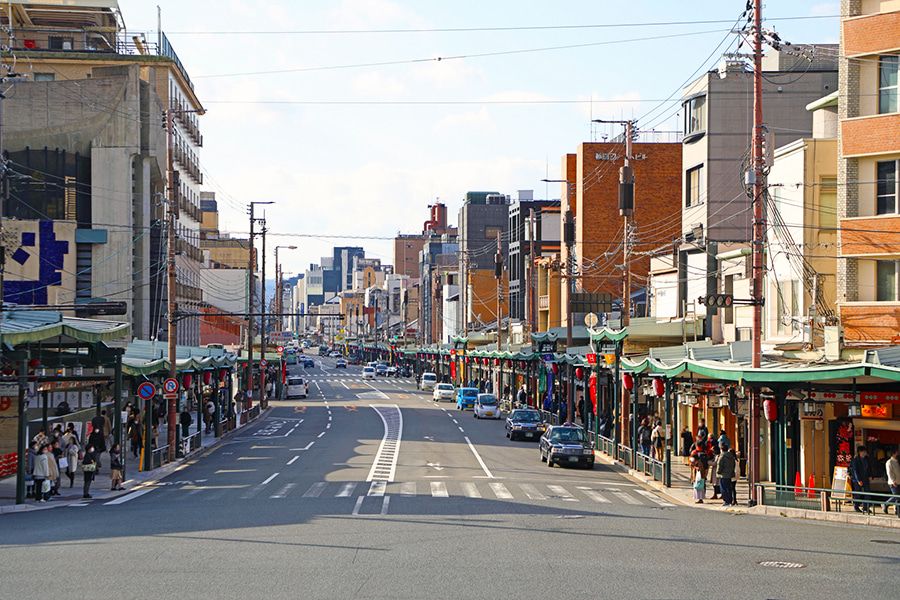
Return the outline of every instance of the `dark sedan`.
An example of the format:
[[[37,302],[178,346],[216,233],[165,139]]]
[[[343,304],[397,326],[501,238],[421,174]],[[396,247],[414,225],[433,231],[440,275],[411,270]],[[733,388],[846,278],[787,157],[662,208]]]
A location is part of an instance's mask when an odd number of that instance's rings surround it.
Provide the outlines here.
[[[544,431],[544,425],[539,411],[531,409],[516,409],[511,412],[506,420],[506,436],[511,440],[521,439],[532,440],[538,440]]]
[[[315,367],[315,363],[313,359],[308,357],[307,357],[303,359],[303,367],[306,368],[313,368]]]
[[[580,427],[567,425],[549,427],[540,440],[540,454],[541,460],[551,467],[555,464],[561,465],[574,465],[592,468],[594,463],[594,452],[584,430]]]

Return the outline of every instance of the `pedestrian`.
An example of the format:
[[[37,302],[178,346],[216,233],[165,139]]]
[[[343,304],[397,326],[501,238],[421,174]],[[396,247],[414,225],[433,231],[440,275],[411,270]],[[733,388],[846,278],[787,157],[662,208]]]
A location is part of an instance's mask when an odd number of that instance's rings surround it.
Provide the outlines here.
[[[181,426],[181,430],[182,438],[187,438],[190,434],[190,426],[192,423],[192,415],[185,406],[181,412],[179,416],[179,421]]]
[[[26,481],[26,497],[35,497],[34,486],[34,468],[36,461],[38,445],[34,442],[28,446],[25,456],[26,465],[25,466],[26,473],[25,477]]]
[[[709,431],[705,423],[705,419],[700,419],[699,426],[696,435],[701,441],[706,442],[709,436]]]
[[[214,424],[215,408],[215,402],[210,398],[205,405],[205,433],[207,434],[211,433]]]
[[[54,449],[53,444],[46,444],[46,452],[48,468],[48,476],[46,481],[42,487],[46,490],[44,493],[44,500],[47,501],[55,494],[59,482],[60,472]]]
[[[735,477],[736,463],[735,455],[730,452],[727,444],[720,444],[721,451],[716,466],[717,476],[723,502],[723,506],[729,506],[735,503],[733,495],[732,481]]]
[[[53,467],[55,464],[55,477],[51,477],[52,483],[51,495],[60,495],[59,491],[61,480],[61,471],[65,468],[61,461],[67,461],[65,454],[60,447],[60,440],[55,438],[51,445],[51,452],[52,458],[51,463],[51,475],[53,475]]]
[[[73,423],[68,423],[64,434],[62,440],[63,442],[62,447],[64,451],[68,451],[69,446],[73,443],[78,444],[78,436],[75,430]]]
[[[731,442],[726,433],[725,430],[721,430],[716,442],[720,449],[723,444],[729,449],[731,445]]]
[[[708,464],[708,480],[710,485],[712,486],[713,492],[712,500],[719,499],[719,495],[720,489],[718,484],[717,465],[720,454],[720,450],[718,446],[710,447],[711,455]]]
[[[94,429],[88,437],[86,446],[92,446],[95,448],[96,456],[96,470],[98,471],[102,468],[101,459],[101,454],[106,451],[105,438],[102,431],[102,425],[100,429]]]
[[[50,447],[46,444],[40,444],[37,450],[34,465],[33,477],[34,483],[34,498],[39,502],[46,502],[45,495],[49,495],[50,485],[49,479],[50,473],[49,461],[48,456]]]
[[[142,444],[142,427],[139,419],[134,418],[130,418],[127,434],[130,442],[130,446],[133,458],[137,458]]]
[[[685,458],[685,462],[687,462],[687,457],[690,457],[691,447],[694,441],[694,438],[687,426],[685,426],[682,431],[680,435],[681,443],[681,455]]]
[[[97,457],[94,446],[88,444],[87,449],[84,454],[82,461],[83,481],[83,499],[89,499],[93,497],[90,494],[90,487],[98,467],[97,466]]]
[[[663,459],[663,450],[665,435],[661,421],[657,419],[656,424],[651,433],[651,444],[655,452],[657,460],[662,461]]]
[[[46,443],[47,437],[44,428],[40,428],[33,438],[32,437],[32,442],[37,444],[39,447],[45,443]]]
[[[641,453],[647,456],[650,456],[652,445],[652,430],[649,425],[647,418],[642,419],[639,427],[637,431],[637,440],[640,446]]]
[[[119,443],[114,443],[110,451],[111,485],[111,491],[124,490],[123,481],[123,467],[121,457],[121,449]]]
[[[895,447],[889,458],[885,464],[887,482],[892,496],[884,503],[883,508],[884,513],[888,514],[889,510],[889,506],[892,502],[896,505],[895,512],[900,517],[900,447]]]
[[[111,447],[112,440],[111,436],[112,430],[112,425],[106,409],[101,410],[101,415],[103,418],[103,430],[105,446],[107,448]]]
[[[98,431],[103,432],[105,424],[105,420],[104,416],[101,411],[101,413],[95,415],[91,420],[92,431]]]
[[[517,394],[517,407],[522,408],[526,406],[527,402],[527,394],[526,387],[523,383]]]
[[[858,446],[856,456],[852,459],[849,470],[851,478],[851,486],[853,490],[854,508],[855,512],[863,512],[868,513],[870,508],[867,502],[869,499],[868,493],[870,490],[870,473],[867,450],[865,446]]]
[[[66,456],[67,464],[65,470],[66,474],[70,481],[70,488],[74,487],[75,472],[76,472],[81,450],[76,437],[66,446]]]
[[[702,504],[704,501],[706,489],[706,468],[703,462],[693,456],[691,457],[692,473],[692,484],[695,502],[697,504]]]

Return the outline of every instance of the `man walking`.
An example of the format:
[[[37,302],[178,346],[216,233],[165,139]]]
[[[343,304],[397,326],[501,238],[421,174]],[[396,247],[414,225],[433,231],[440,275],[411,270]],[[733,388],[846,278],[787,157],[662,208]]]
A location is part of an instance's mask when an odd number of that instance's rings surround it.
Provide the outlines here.
[[[868,504],[864,502],[869,499],[868,493],[870,489],[870,474],[869,465],[867,457],[867,450],[865,446],[858,446],[856,456],[852,459],[849,470],[851,478],[851,485],[853,490],[854,508],[855,512],[869,512],[870,508]]]
[[[719,487],[723,502],[723,506],[727,507],[735,503],[732,493],[732,487],[731,482],[735,476],[736,462],[734,454],[731,453],[727,444],[721,443],[720,448],[721,452],[717,461],[716,468],[719,483]]]
[[[889,505],[892,503],[896,505],[895,509],[895,513],[900,515],[900,447],[895,447],[885,466],[888,486],[892,495],[883,505],[883,510],[886,515],[889,511]]]

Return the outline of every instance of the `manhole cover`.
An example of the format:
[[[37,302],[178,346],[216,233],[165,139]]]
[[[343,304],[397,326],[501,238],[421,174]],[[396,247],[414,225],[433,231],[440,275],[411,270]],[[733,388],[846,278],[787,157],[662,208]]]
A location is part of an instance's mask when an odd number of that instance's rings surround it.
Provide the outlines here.
[[[805,565],[798,563],[782,561],[764,561],[757,563],[761,566],[772,568],[790,569],[803,568]]]

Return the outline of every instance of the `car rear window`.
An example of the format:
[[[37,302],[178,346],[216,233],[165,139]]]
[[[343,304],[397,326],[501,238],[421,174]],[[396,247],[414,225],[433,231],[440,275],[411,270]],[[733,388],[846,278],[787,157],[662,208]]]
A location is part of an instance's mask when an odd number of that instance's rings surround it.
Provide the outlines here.
[[[288,385],[302,385],[305,381],[301,378],[289,378],[288,381]]]
[[[432,374],[424,374],[422,378],[423,380],[428,381],[436,381],[436,375]]]
[[[478,394],[478,391],[474,389],[465,389],[462,391],[463,397],[468,398],[477,398]]]

